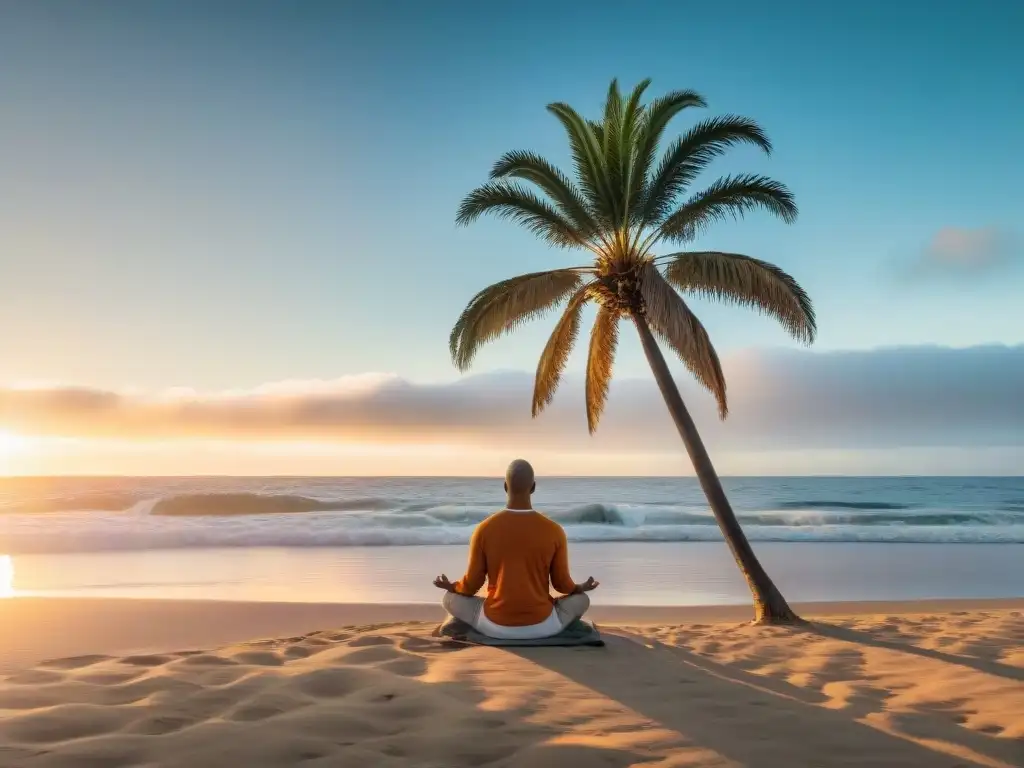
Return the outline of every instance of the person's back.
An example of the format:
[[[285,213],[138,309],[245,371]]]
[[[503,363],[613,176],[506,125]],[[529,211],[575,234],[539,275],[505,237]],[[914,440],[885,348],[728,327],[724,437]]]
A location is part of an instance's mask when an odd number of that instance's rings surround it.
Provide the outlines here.
[[[507,508],[484,520],[474,532],[470,545],[469,565],[463,578],[453,584],[443,575],[435,580],[435,585],[447,591],[443,605],[449,613],[491,636],[509,638],[543,637],[556,634],[570,622],[582,616],[590,605],[586,593],[599,585],[591,578],[582,584],[576,584],[569,573],[566,535],[560,525],[532,509],[532,496],[535,487],[533,471],[527,462],[518,459],[510,465],[506,474]],[[488,589],[485,601],[474,596],[486,580]],[[549,585],[564,596],[555,601],[551,597]]]
[[[491,621],[503,626],[521,626],[539,623],[550,615],[552,604],[549,585],[562,594],[571,594],[576,586],[569,573],[566,538],[561,526],[536,511],[505,510],[491,516],[477,527],[471,547],[479,550],[479,558],[470,557],[471,568],[467,570],[466,578],[457,584],[457,592],[474,595],[487,577],[487,594],[483,611]],[[482,572],[474,572],[472,565],[475,560]]]

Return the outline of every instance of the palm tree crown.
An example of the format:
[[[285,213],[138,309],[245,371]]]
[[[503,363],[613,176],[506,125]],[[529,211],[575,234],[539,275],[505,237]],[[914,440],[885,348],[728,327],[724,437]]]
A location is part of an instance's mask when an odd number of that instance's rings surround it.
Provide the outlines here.
[[[683,251],[655,255],[656,245],[690,243],[712,223],[761,208],[791,223],[798,215],[793,195],[783,184],[761,175],[726,175],[695,194],[688,191],[700,173],[730,147],[748,143],[770,154],[772,146],[764,131],[752,120],[734,115],[702,120],[658,152],[669,122],[684,109],[707,106],[703,97],[691,90],[675,91],[642,104],[650,80],[644,80],[626,97],[612,80],[601,121],[587,120],[563,102],[547,106],[568,133],[575,181],[539,155],[526,151],[507,152],[492,168],[489,181],[466,196],[457,213],[457,224],[466,225],[487,212],[517,222],[555,246],[589,250],[593,261],[589,265],[528,274],[501,281],[479,292],[467,305],[450,334],[450,352],[458,369],[468,370],[479,347],[567,300],[567,305],[545,347],[537,368],[532,408],[535,416],[551,401],[580,328],[582,307],[591,300],[599,305],[591,332],[586,374],[586,401],[589,431],[594,432],[601,416],[610,382],[621,316],[642,318],[716,398],[721,418],[727,415],[726,385],[717,354],[706,331],[679,293],[710,297],[748,306],[776,319],[794,338],[810,344],[817,332],[811,299],[791,276],[772,264],[741,254],[706,251]]]

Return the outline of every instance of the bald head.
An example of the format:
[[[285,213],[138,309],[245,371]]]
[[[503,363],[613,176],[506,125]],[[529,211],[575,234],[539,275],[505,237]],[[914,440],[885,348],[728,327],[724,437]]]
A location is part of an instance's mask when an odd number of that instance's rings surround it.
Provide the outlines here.
[[[531,495],[534,489],[535,479],[534,470],[528,462],[522,459],[515,459],[507,468],[505,479],[505,488],[510,498],[514,497],[518,498]]]

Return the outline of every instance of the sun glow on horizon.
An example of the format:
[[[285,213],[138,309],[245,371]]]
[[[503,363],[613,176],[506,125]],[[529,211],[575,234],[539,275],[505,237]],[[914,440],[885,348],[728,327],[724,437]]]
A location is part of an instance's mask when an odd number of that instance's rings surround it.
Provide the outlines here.
[[[12,597],[15,593],[14,584],[14,568],[12,556],[4,554],[0,556],[0,598]]]
[[[8,470],[13,459],[21,455],[25,450],[28,444],[28,440],[22,436],[8,430],[4,430],[0,429],[0,475]]]

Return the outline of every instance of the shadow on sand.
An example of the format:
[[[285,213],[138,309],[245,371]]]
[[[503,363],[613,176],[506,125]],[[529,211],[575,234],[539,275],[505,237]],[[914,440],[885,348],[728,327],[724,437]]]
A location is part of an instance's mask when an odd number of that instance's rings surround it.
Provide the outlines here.
[[[918,656],[941,662],[966,667],[987,674],[1015,681],[1024,681],[1024,669],[1010,666],[997,661],[925,648],[910,643],[885,639],[872,632],[844,627],[826,623],[816,623],[805,626],[804,630],[824,637]]]
[[[956,727],[925,714],[899,713],[891,716],[890,725],[906,733],[890,733],[860,720],[883,711],[881,698],[870,693],[850,699],[842,710],[826,708],[820,693],[715,662],[677,646],[667,646],[624,634],[607,636],[608,647],[570,654],[558,649],[515,649],[514,654],[546,668],[677,732],[685,743],[680,749],[704,749],[746,768],[862,766],[870,765],[933,768],[961,768],[978,765],[1018,766],[1024,758],[1024,748],[1019,741],[995,738]],[[927,745],[914,739],[931,740]],[[706,764],[697,758],[692,764]]]

